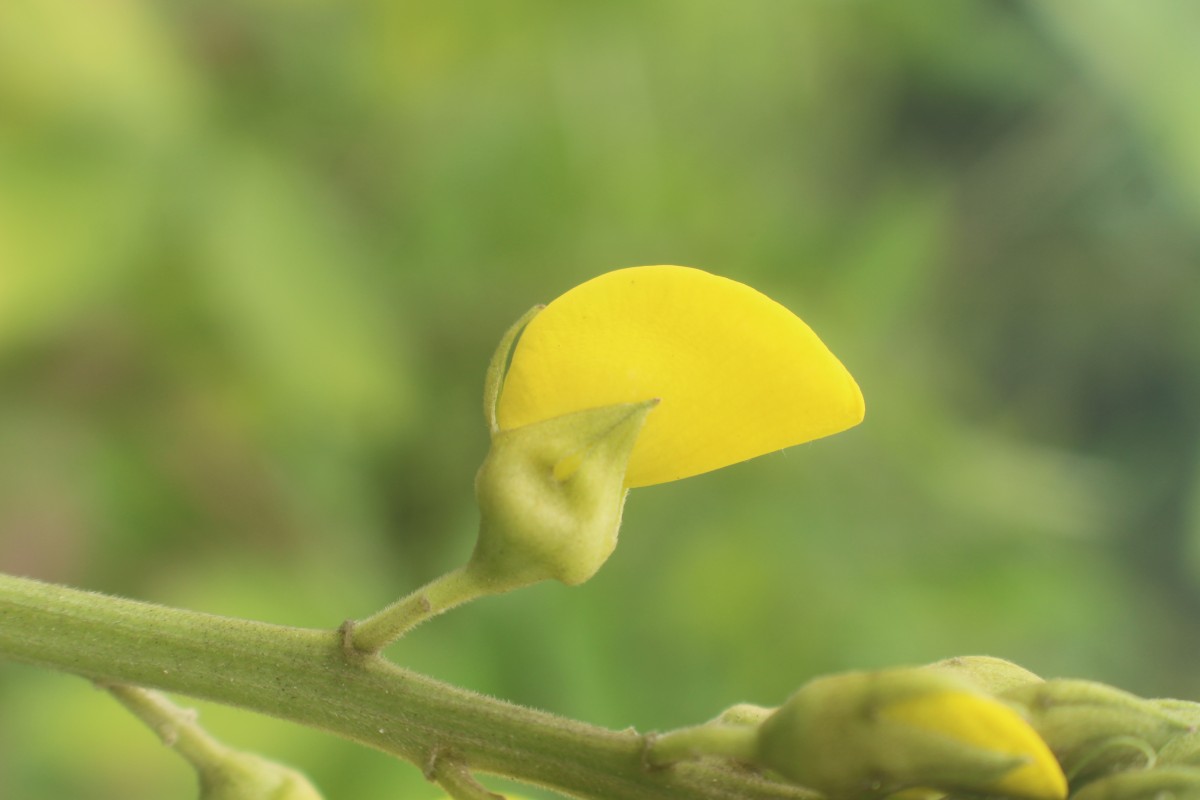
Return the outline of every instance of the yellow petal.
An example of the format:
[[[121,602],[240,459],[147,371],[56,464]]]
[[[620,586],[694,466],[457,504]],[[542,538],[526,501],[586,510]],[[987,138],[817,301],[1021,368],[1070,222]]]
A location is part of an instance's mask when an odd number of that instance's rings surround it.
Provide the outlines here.
[[[1026,762],[1003,776],[994,786],[999,794],[1038,800],[1059,800],[1067,795],[1067,783],[1061,768],[1046,744],[1028,723],[1013,709],[991,698],[960,691],[943,691],[914,697],[889,704],[882,713],[889,719],[937,733],[984,750],[1024,757]]]
[[[520,336],[500,397],[497,414],[499,428],[512,429],[556,416],[605,405],[661,399],[660,405],[649,416],[630,459],[625,485],[633,488],[688,477],[844,430],[860,422],[864,412],[862,395],[850,374],[803,321],[772,299],[743,284],[688,267],[648,265],[609,272],[566,292],[535,316]]]

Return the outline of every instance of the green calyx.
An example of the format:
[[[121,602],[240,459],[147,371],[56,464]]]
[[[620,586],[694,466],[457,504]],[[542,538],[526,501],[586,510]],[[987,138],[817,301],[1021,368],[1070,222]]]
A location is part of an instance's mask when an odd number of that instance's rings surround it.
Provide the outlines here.
[[[1192,767],[1161,767],[1152,769],[1132,770],[1113,774],[1087,784],[1073,796],[1075,800],[1200,800],[1200,769]]]
[[[612,405],[569,414],[494,434],[491,448],[476,477],[476,493],[481,515],[479,539],[465,572],[494,594],[552,578],[573,586],[589,579],[609,557],[616,545],[626,491],[624,480],[629,457],[644,422],[657,400]]]
[[[1043,679],[1034,673],[1008,660],[989,656],[957,656],[929,664],[923,668],[965,680],[984,692],[995,694],[1034,684],[1044,683]]]

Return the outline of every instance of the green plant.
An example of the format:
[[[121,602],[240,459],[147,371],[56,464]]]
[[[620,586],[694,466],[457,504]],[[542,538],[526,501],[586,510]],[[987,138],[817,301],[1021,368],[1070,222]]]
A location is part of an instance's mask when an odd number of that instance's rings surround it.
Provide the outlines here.
[[[0,576],[0,656],[82,675],[106,689],[195,766],[204,800],[303,800],[319,794],[299,772],[221,745],[158,692],[166,690],[250,709],[319,728],[411,761],[456,800],[495,797],[474,778],[477,773],[498,774],[588,800],[756,799],[880,797],[911,789],[1058,800],[1068,792],[1060,762],[1081,780],[1108,779],[1114,771],[1151,767],[1160,748],[1179,750],[1170,786],[1189,785],[1190,706],[1160,707],[1097,685],[1046,682],[1006,662],[970,658],[930,667],[847,674],[812,680],[776,709],[737,705],[708,723],[659,734],[607,730],[479,695],[403,668],[384,657],[381,650],[417,625],[464,602],[552,578],[572,586],[591,578],[613,551],[628,489],[679,479],[842,430],[862,420],[864,402],[852,377],[807,326],[786,309],[746,286],[697,270],[665,266],[621,270],[598,277],[524,317],[502,338],[485,380],[484,409],[493,443],[475,481],[482,523],[470,561],[368,617],[330,630],[290,628],[146,604],[10,576]],[[1063,703],[1069,714],[1041,713]]]

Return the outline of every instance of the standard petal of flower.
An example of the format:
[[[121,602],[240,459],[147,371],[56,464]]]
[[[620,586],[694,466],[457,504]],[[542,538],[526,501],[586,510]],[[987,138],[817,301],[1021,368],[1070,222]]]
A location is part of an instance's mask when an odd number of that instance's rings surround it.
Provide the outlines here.
[[[844,430],[860,422],[865,411],[861,392],[850,374],[803,321],[772,299],[741,283],[679,265],[626,268],[605,274],[572,289],[548,305],[525,329],[515,349],[499,402],[498,423],[502,430],[593,407],[659,398],[662,404],[650,414],[630,461],[625,483],[632,488],[688,477]]]
[[[1025,757],[1027,761],[1001,778],[994,786],[998,793],[1015,797],[1049,800],[1066,797],[1067,785],[1062,770],[1047,745],[1028,723],[1014,710],[996,700],[964,692],[946,691],[889,704],[883,713],[888,719],[940,734],[984,750]]]

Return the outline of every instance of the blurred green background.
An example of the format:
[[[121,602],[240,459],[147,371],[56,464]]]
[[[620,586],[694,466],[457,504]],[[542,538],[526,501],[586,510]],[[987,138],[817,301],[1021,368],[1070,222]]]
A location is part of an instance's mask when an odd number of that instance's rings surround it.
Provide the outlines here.
[[[633,493],[616,555],[592,582],[573,590],[550,584],[474,604],[420,629],[390,652],[400,662],[488,693],[609,726],[659,729],[696,722],[739,700],[775,704],[814,673],[985,653],[1013,658],[1039,673],[1102,679],[1144,694],[1200,698],[1200,122],[1199,6],[1186,2],[801,2],[682,0],[597,3],[5,0],[0,6],[0,570],[163,603],[290,624],[326,627],[369,612],[466,558],[473,541],[472,477],[487,445],[479,403],[483,369],[502,330],[525,309],[607,269],[650,262],[695,265],[751,284],[803,315],[858,378],[868,399],[868,421],[851,432],[715,473]],[[23,800],[193,797],[192,776],[154,737],[81,679],[0,663],[0,797]],[[201,715],[220,737],[306,769],[331,798],[433,798],[416,768],[318,732],[206,704]]]

